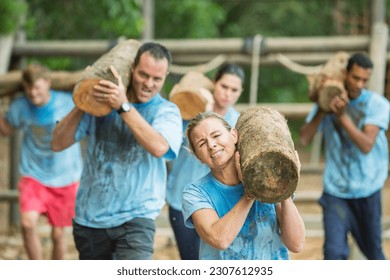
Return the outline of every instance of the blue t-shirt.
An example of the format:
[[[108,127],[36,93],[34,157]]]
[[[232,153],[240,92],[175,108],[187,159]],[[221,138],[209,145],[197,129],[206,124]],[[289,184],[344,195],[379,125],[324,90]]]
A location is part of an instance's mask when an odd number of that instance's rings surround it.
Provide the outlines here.
[[[388,100],[381,96],[368,90],[362,90],[361,95],[357,98],[349,101],[346,111],[358,129],[362,130],[365,125],[374,125],[380,128],[374,145],[371,151],[367,154],[363,153],[351,140],[346,131],[338,122],[333,113],[324,116],[318,129],[323,132],[324,137],[326,162],[323,179],[325,192],[337,197],[350,199],[367,197],[374,193],[382,188],[388,175],[388,147],[387,138],[385,133],[388,128],[390,113],[390,109]],[[314,116],[319,106],[315,106],[306,121],[309,122]]]
[[[205,260],[270,260],[289,259],[289,254],[287,249],[281,240],[275,205],[273,204],[262,203],[256,200],[249,212],[244,224],[239,233],[230,246],[225,250],[219,250],[209,245],[201,239],[200,246],[200,259]],[[245,193],[242,184],[234,186],[227,186],[218,181],[210,172],[198,181],[188,184],[183,191],[183,214],[186,226],[192,228],[194,227],[191,216],[195,211],[202,209],[214,209],[220,218],[233,208]]]
[[[144,218],[155,219],[159,214],[161,209],[165,203],[166,171],[165,159],[172,159],[176,157],[181,144],[182,123],[180,113],[177,106],[157,94],[147,103],[132,104],[136,109],[149,124],[165,138],[170,147],[168,152],[161,158],[154,157],[139,144],[127,125],[116,111],[104,117],[96,117],[84,114],[75,135],[76,142],[86,135],[89,136],[84,167],[77,196],[75,221],[82,225],[95,228],[109,228],[117,226],[135,218]]]
[[[182,193],[185,185],[202,177],[207,174],[210,170],[208,166],[200,162],[189,150],[189,145],[184,133],[189,121],[183,120],[183,142],[178,156],[175,160],[171,161],[171,169],[168,176],[167,195],[167,203],[173,208],[179,211],[182,209]],[[233,127],[234,127],[239,117],[240,113],[232,107],[230,107],[224,118]]]
[[[27,97],[23,96],[14,100],[11,104],[5,118],[14,128],[23,130],[23,137],[21,149],[21,156],[19,166],[20,175],[34,178],[43,184],[49,187],[62,187],[79,180],[82,168],[82,158],[80,145],[78,143],[60,152],[52,152],[50,143],[52,138],[52,133],[57,122],[70,112],[74,106],[72,95],[68,93],[51,90],[50,93],[51,97],[47,104],[40,106],[36,106],[31,103]]]

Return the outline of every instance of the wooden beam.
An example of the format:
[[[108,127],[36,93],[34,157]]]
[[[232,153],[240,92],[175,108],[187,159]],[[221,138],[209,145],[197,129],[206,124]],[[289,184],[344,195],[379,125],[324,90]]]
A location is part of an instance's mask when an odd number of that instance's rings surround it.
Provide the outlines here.
[[[282,53],[286,56],[295,62],[301,64],[310,66],[311,65],[317,66],[326,62],[330,58],[336,54],[336,52],[306,53]],[[209,61],[216,56],[213,54],[179,54],[173,56],[173,62],[178,65],[181,64],[200,64]],[[225,54],[226,61],[239,64],[246,65],[251,65],[252,61],[251,57],[247,55],[241,54]],[[273,53],[261,56],[260,64],[264,66],[276,66],[281,65],[278,59],[278,53]],[[385,60],[390,61],[390,52],[387,52],[386,55]],[[368,52],[368,50],[363,50],[362,48],[361,52]]]
[[[370,36],[362,35],[360,36],[326,36],[310,37],[288,37],[270,38],[266,38],[265,45],[262,49],[267,52],[327,52],[331,51],[332,52],[343,51],[352,52],[366,49],[367,51],[370,40]]]
[[[264,38],[261,48],[263,54],[282,52],[336,52],[341,50],[351,52],[363,50],[367,50],[370,42],[370,37],[365,35],[360,36],[299,37]],[[69,40],[59,41],[52,40],[50,41],[28,41],[24,43],[16,43],[13,49],[13,55],[20,56],[99,56],[107,51],[115,45],[118,41],[96,40]],[[240,38],[226,38],[222,39],[177,39],[155,40],[164,45],[171,51],[173,55],[180,54],[221,54],[251,54],[253,46],[252,42],[253,38],[246,39]]]
[[[269,107],[276,110],[281,113],[288,119],[302,119],[306,117],[309,112],[310,112],[314,105],[314,103],[257,103],[256,107],[257,106],[264,106]],[[255,105],[240,103],[235,105],[235,108],[240,112],[242,112],[248,109],[250,107]]]
[[[52,88],[56,90],[67,91],[72,91],[74,86],[80,78],[83,71],[81,70],[73,72],[59,71],[54,71],[50,72],[50,76]],[[0,76],[0,98],[11,95],[23,90],[22,83],[22,70],[13,70]]]
[[[9,189],[7,190],[0,190],[0,201],[15,202],[17,202],[19,197],[19,194],[17,190]]]

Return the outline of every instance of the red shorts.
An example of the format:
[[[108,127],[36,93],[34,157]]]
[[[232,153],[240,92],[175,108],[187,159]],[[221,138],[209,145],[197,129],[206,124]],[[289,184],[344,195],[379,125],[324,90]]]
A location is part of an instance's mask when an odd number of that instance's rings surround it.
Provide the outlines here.
[[[79,182],[77,182],[61,187],[49,187],[30,177],[21,177],[19,184],[19,199],[20,211],[21,213],[34,211],[46,215],[50,224],[56,227],[64,227],[72,225],[72,220],[75,214],[75,200]]]

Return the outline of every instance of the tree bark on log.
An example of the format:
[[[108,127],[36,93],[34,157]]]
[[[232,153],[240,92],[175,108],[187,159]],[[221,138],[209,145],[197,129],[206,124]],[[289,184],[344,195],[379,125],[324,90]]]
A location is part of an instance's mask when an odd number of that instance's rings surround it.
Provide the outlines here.
[[[81,74],[84,71],[79,71],[72,72],[62,71],[51,71],[49,75],[51,80],[51,88],[57,90],[73,92],[72,91],[75,85],[80,78]],[[0,76],[0,98],[12,95],[18,92],[23,91],[22,76],[22,70],[15,70],[4,74]]]
[[[349,54],[345,52],[339,52],[328,60],[321,70],[319,74],[309,75],[307,77],[309,84],[309,96],[311,100],[316,101],[321,109],[326,112],[330,112],[329,102],[335,96],[339,95],[343,95],[347,97],[347,93],[344,86],[344,81],[343,72],[346,68],[347,63],[349,58]]]
[[[294,144],[286,120],[282,114],[275,110],[268,107],[256,106],[248,109],[241,114],[237,122],[236,127],[239,137],[237,148],[240,154],[240,164],[243,176],[244,185],[246,189],[247,194],[256,198],[257,200],[268,203],[275,203],[289,198],[296,190],[299,178],[299,160],[295,151]]]
[[[120,75],[126,89],[130,82],[131,74],[131,67],[136,54],[140,46],[140,42],[135,40],[127,40],[119,43],[113,48],[98,59],[93,65],[86,68],[81,75],[80,79],[74,88],[73,93],[73,99],[77,107],[87,113],[97,116],[102,116],[106,115],[112,111],[112,108],[107,104],[96,100],[93,95],[93,88],[101,79],[109,80],[117,84],[117,80],[111,71],[109,66],[114,66]]]

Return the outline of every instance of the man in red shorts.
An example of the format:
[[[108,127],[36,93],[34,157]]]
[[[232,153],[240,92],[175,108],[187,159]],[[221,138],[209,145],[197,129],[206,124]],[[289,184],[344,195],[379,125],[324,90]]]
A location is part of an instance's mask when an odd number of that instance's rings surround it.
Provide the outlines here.
[[[25,95],[17,98],[11,103],[7,112],[4,117],[0,115],[0,134],[4,136],[10,136],[16,128],[23,131],[23,137],[19,170],[21,177],[19,183],[19,197],[21,217],[21,224],[24,244],[29,259],[43,259],[41,242],[37,229],[38,220],[41,215],[46,215],[49,223],[52,227],[51,237],[53,242],[52,259],[64,259],[66,252],[65,227],[71,226],[74,213],[75,198],[82,169],[82,161],[80,145],[76,144],[61,152],[53,152],[50,147],[51,138],[56,122],[62,119],[74,106],[71,94],[52,90],[48,69],[42,66],[32,64],[25,68],[22,76]]]

